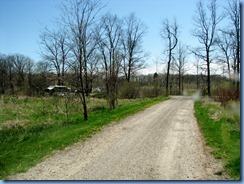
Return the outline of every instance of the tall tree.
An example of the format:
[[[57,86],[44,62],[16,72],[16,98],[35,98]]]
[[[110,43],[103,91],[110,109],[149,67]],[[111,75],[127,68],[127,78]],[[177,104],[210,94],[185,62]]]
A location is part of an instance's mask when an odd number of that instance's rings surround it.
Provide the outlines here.
[[[184,74],[186,69],[186,65],[187,59],[186,61],[187,54],[186,47],[180,43],[179,42],[177,49],[174,59],[174,67],[176,71],[178,74],[178,94],[181,95],[183,91],[183,86]]]
[[[27,94],[30,95],[32,94],[32,91],[34,91],[34,84],[35,68],[36,70],[35,66],[36,66],[34,61],[30,59],[27,61],[26,72],[27,77],[26,90]]]
[[[96,76],[98,74],[100,65],[101,65],[99,61],[100,61],[100,58],[99,53],[97,48],[96,50],[91,56],[87,64],[88,64],[88,93],[91,93],[93,88],[94,76]]]
[[[116,15],[109,14],[109,13],[104,16],[102,20],[101,39],[99,43],[99,49],[101,53],[105,75],[106,84],[107,96],[110,109],[112,109],[116,108],[117,103],[118,89],[118,79],[122,58],[122,52],[121,54],[122,46],[121,44],[122,30],[121,28],[122,22]]]
[[[166,40],[167,44],[166,48],[168,58],[167,63],[166,83],[166,93],[168,96],[169,92],[169,79],[171,66],[173,55],[173,51],[176,47],[178,42],[178,25],[176,19],[172,24],[167,18],[163,20],[162,24],[161,35],[164,40]]]
[[[11,55],[10,55],[6,57],[7,70],[6,70],[7,72],[9,84],[9,86],[11,94],[14,94],[15,93],[14,88],[14,67],[15,69],[14,64],[14,57]]]
[[[197,4],[197,9],[196,14],[194,17],[194,21],[195,29],[193,33],[193,35],[197,38],[199,42],[203,46],[198,47],[194,52],[198,57],[202,59],[206,62],[207,70],[207,93],[210,97],[211,95],[211,80],[210,69],[211,69],[210,65],[212,61],[211,53],[215,50],[213,48],[216,43],[216,36],[217,26],[223,18],[223,16],[219,16],[217,13],[217,7],[216,0],[210,0],[210,2],[206,7],[205,5],[203,1],[204,0],[200,0]]]
[[[195,58],[196,58],[194,63],[193,64],[195,68],[196,66],[196,86],[197,90],[199,90],[200,82],[199,78],[200,68],[201,68],[199,58],[195,56]]]
[[[238,0],[232,0],[228,1],[228,7],[226,7],[226,10],[228,18],[230,19],[232,31],[230,33],[234,38],[234,49],[233,47],[234,55],[234,66],[233,66],[237,83],[237,89],[239,90],[240,71],[240,56],[241,40],[240,36],[241,36],[240,30],[241,32],[240,25],[240,8],[241,10],[240,1]]]
[[[2,55],[1,53],[0,58],[0,93],[3,94],[6,92],[9,87],[9,69],[11,68],[11,64],[12,63],[8,62],[7,57],[6,55]]]
[[[218,59],[220,62],[227,65],[227,70],[229,79],[231,79],[231,57],[233,53],[233,41],[232,36],[228,33],[230,32],[222,31],[221,32],[217,38],[217,44],[220,50],[220,53]]]
[[[30,58],[25,56],[21,54],[15,54],[10,56],[14,66],[14,70],[16,83],[16,88],[17,86],[18,90],[22,90],[24,87],[24,83],[26,78],[25,78],[27,71],[29,62],[31,62],[31,60]]]
[[[148,55],[144,53],[142,49],[142,39],[145,34],[146,30],[146,28],[142,21],[136,17],[135,13],[131,13],[125,20],[125,27],[123,33],[123,38],[122,40],[124,53],[122,66],[123,68],[123,72],[127,81],[130,82],[131,76],[136,72],[144,67],[145,63],[144,59]]]
[[[83,106],[83,110],[84,120],[88,120],[87,104],[86,99],[86,95],[88,95],[89,86],[88,77],[88,71],[87,64],[92,54],[95,50],[97,43],[96,36],[94,31],[96,26],[95,25],[97,20],[98,14],[102,7],[100,0],[70,0],[65,4],[63,4],[61,8],[63,13],[62,18],[65,25],[69,31],[70,40],[72,44],[72,51],[74,55],[74,60],[78,62],[81,97],[82,104]]]
[[[61,85],[64,85],[65,78],[65,74],[66,72],[69,68],[69,60],[71,56],[70,56],[71,54],[70,53],[72,49],[72,44],[69,43],[68,38],[68,34],[65,29],[60,28],[58,34],[58,43],[60,50],[60,54],[59,58],[61,65]]]
[[[34,79],[34,82],[33,82],[35,86],[35,89],[37,93],[41,93],[44,92],[44,91],[49,84],[50,86],[50,81],[48,80],[50,72],[50,67],[51,69],[50,62],[46,61],[38,61],[36,64],[36,72],[35,70],[36,75]]]
[[[44,29],[40,35],[40,42],[39,42],[42,47],[41,55],[44,60],[51,62],[53,67],[55,70],[57,75],[58,85],[63,85],[64,83],[64,76],[67,65],[66,61],[68,57],[69,51],[70,53],[70,48],[68,42],[67,35],[68,34],[63,31],[61,27],[60,27],[58,31],[54,30],[50,30],[47,28]]]

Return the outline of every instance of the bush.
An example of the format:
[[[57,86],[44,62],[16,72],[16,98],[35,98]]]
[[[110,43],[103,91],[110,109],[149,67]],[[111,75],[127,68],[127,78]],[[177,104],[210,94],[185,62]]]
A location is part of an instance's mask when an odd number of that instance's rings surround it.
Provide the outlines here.
[[[138,83],[134,82],[130,82],[128,83],[127,81],[123,83],[119,91],[119,98],[124,99],[133,99],[141,97],[139,95],[139,93],[140,89]]]
[[[138,86],[140,85],[136,82],[130,82],[128,83],[127,81],[123,83],[119,90],[119,98],[123,99],[127,99],[144,98],[149,98],[161,96],[164,94],[164,90],[160,87],[154,85],[148,86]]]
[[[140,88],[140,98],[155,97],[162,96],[163,94],[163,89],[155,86],[144,86]]]
[[[239,90],[238,90],[235,88],[225,87],[220,88],[217,92],[217,100],[219,100],[220,101],[222,106],[226,106],[229,101],[238,101],[240,98]]]

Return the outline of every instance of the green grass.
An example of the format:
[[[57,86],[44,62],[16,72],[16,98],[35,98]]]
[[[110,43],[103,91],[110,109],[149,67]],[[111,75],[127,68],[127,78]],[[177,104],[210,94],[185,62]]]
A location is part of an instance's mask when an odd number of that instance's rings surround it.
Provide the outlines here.
[[[212,148],[214,148],[212,152],[215,157],[222,160],[224,164],[224,168],[226,173],[230,175],[233,179],[240,180],[240,116],[229,108],[225,108],[218,106],[214,104],[205,104],[202,102],[195,102],[195,115],[205,138],[206,144]]]
[[[65,103],[65,99],[59,98],[23,98],[2,96],[0,100],[0,126],[0,138],[1,142],[0,147],[1,152],[0,157],[0,179],[6,179],[10,175],[26,171],[31,167],[42,161],[46,156],[50,156],[55,150],[62,150],[67,146],[79,141],[83,141],[89,138],[95,133],[102,130],[104,126],[114,121],[117,121],[127,116],[135,113],[145,108],[167,99],[167,97],[161,98],[126,100],[120,100],[118,108],[114,110],[108,110],[106,100],[96,99],[89,99],[88,107],[89,111],[89,120],[85,122],[83,120],[80,109],[80,104],[73,99],[68,104],[69,112],[66,112]],[[9,124],[12,126],[5,126]],[[67,114],[69,115],[67,119]]]

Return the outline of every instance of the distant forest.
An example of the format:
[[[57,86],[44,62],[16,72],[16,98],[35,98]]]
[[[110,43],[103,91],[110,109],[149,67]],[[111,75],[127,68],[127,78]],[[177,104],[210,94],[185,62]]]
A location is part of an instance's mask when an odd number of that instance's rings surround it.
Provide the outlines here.
[[[0,59],[1,72],[0,79],[0,94],[24,95],[35,96],[44,95],[47,87],[51,85],[64,85],[71,88],[71,92],[80,89],[79,78],[75,72],[70,71],[66,71],[58,84],[58,75],[52,71],[52,67],[46,62],[36,62],[25,56],[18,54],[5,56],[1,54]],[[147,95],[145,93],[144,97],[152,97],[161,96],[166,94],[165,88],[166,84],[166,73],[155,73],[146,75],[140,74],[132,75],[129,83],[124,75],[120,72],[118,79],[118,90],[120,98],[139,98],[139,90],[148,90]],[[200,75],[186,74],[182,75],[174,74],[170,74],[170,81],[169,94],[174,95],[182,95],[184,91],[186,92],[193,93],[198,90],[202,92],[203,95],[207,95],[207,75],[199,74]],[[106,80],[104,72],[98,70],[91,75],[89,75],[88,95],[96,93],[106,94]],[[212,90],[216,96],[217,89],[222,87],[233,86],[235,82],[226,76],[220,75],[211,75],[211,83],[213,87]]]

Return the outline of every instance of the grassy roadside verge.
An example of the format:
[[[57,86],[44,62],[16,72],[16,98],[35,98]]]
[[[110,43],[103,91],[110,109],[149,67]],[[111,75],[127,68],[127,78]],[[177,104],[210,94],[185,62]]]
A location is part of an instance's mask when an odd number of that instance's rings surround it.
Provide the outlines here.
[[[213,150],[212,152],[215,158],[223,160],[224,165],[224,169],[226,173],[230,175],[233,179],[238,180],[240,179],[240,116],[236,113],[230,108],[224,108],[219,106],[215,104],[211,104],[200,102],[195,102],[195,115],[199,124],[205,139],[207,145],[211,147]]]
[[[94,111],[89,114],[89,120],[86,122],[83,121],[81,116],[76,114],[72,114],[71,120],[68,124],[64,119],[64,123],[51,123],[45,124],[41,123],[34,126],[20,127],[22,126],[16,126],[10,129],[4,129],[0,130],[0,138],[1,142],[0,147],[1,152],[0,157],[0,179],[7,179],[7,176],[17,173],[26,171],[26,170],[40,162],[44,158],[52,154],[54,150],[61,150],[70,145],[76,142],[85,140],[97,132],[102,130],[104,126],[114,121],[117,121],[129,115],[131,115],[150,106],[168,99],[168,97],[160,98],[144,99],[135,101],[132,103],[124,103],[114,110],[110,110],[103,108]]]

